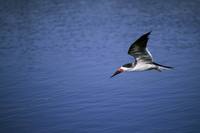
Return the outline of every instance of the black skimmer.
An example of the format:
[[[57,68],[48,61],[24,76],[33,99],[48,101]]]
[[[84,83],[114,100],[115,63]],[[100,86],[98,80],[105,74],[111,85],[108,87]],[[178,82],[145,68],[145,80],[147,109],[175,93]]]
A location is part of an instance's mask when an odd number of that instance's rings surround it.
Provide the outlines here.
[[[147,43],[149,38],[147,37],[149,36],[151,32],[149,32],[143,35],[134,42],[130,47],[127,53],[135,58],[135,60],[134,62],[125,64],[119,68],[117,70],[111,77],[115,77],[114,76],[123,72],[140,71],[152,70],[156,70],[160,72],[163,70],[166,70],[174,68],[172,67],[161,65],[157,63],[153,62],[152,56],[148,49],[147,48]]]

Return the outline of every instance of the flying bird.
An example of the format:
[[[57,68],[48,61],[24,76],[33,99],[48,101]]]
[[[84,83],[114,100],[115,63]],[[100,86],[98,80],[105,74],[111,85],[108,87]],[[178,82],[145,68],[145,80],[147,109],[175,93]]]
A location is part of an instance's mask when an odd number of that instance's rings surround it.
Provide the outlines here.
[[[152,70],[156,70],[160,72],[163,70],[166,70],[173,69],[173,67],[165,66],[166,65],[161,65],[157,63],[154,62],[151,54],[147,48],[147,43],[149,39],[148,35],[149,36],[151,32],[149,32],[143,35],[134,42],[130,47],[127,53],[135,58],[135,61],[131,63],[128,63],[123,65],[119,68],[117,70],[111,77],[113,77],[123,72],[141,71]]]

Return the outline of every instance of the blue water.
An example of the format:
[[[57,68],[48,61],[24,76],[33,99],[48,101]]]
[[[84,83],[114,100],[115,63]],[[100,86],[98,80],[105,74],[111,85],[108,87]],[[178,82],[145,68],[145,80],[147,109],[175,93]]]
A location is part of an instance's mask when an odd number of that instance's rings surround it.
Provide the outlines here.
[[[100,0],[51,0],[47,1],[37,0],[22,0],[18,1],[8,0],[0,0],[0,132],[3,133],[163,133],[200,133],[200,59],[200,14],[200,1],[196,0],[191,1],[185,0]],[[156,71],[128,73],[120,74],[113,78],[109,78],[114,71],[120,66],[133,60],[131,56],[127,55],[127,51],[131,43],[143,34],[152,30],[148,46],[156,62],[162,64],[175,67],[173,71],[166,71],[161,73]]]

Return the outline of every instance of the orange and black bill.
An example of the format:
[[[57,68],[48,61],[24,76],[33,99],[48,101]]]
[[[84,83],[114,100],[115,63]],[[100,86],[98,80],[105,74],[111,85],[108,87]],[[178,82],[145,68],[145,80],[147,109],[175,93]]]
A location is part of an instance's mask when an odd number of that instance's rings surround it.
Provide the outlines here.
[[[119,70],[118,70],[114,73],[113,74],[111,77],[111,78],[123,72]]]

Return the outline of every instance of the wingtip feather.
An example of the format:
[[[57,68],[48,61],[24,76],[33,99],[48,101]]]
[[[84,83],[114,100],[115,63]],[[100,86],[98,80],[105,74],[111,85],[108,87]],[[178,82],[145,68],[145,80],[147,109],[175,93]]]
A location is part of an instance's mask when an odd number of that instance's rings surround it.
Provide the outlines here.
[[[147,32],[145,35],[147,35],[147,36],[151,34],[152,31]]]

